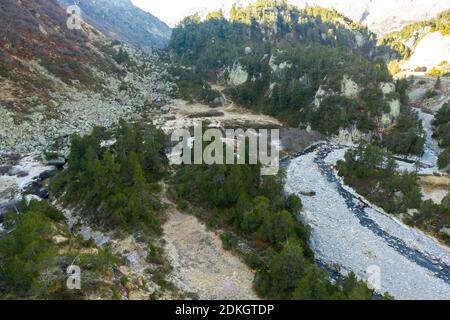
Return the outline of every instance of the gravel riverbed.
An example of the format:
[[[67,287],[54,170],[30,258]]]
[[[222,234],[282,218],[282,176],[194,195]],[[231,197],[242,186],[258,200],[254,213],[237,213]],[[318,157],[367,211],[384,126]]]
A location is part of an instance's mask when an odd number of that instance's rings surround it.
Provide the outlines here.
[[[302,218],[312,227],[311,244],[317,258],[329,266],[338,267],[343,275],[353,270],[361,279],[369,279],[367,270],[376,265],[381,271],[380,293],[388,292],[397,299],[450,299],[450,252],[425,234],[410,228],[384,213],[379,209],[359,200],[356,192],[344,187],[334,173],[331,164],[341,157],[344,151],[341,147],[334,151],[324,144],[312,149],[289,162],[287,173],[286,191],[300,195],[305,206]],[[299,193],[305,190],[315,190],[316,197],[303,196]]]

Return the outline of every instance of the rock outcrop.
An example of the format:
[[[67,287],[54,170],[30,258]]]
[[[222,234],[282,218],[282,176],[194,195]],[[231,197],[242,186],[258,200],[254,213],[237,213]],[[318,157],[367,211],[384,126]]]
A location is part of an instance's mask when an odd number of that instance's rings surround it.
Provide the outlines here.
[[[247,81],[249,76],[247,72],[242,66],[240,63],[236,62],[231,69],[229,75],[229,79],[228,81],[230,85],[237,86],[243,84]]]

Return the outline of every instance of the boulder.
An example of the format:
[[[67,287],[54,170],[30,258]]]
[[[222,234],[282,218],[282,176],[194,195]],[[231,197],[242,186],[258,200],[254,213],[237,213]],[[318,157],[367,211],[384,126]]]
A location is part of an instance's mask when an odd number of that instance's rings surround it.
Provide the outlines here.
[[[168,105],[161,107],[160,110],[161,113],[166,114],[170,111],[170,106],[166,106]]]
[[[245,69],[243,68],[241,64],[237,63],[235,63],[230,71],[229,78],[229,83],[234,86],[238,86],[244,83],[248,80],[249,75]]]
[[[9,171],[6,173],[10,176],[17,176],[22,170],[18,167],[11,167]]]
[[[225,105],[225,101],[226,102],[224,98],[222,97],[217,97],[213,100],[212,105],[215,106],[221,106]]]
[[[400,115],[400,108],[401,104],[399,99],[396,99],[389,102],[390,111],[390,115],[395,119],[399,117]]]
[[[408,215],[412,217],[417,216],[415,215],[419,214],[419,210],[415,209],[408,209],[407,212]]]
[[[24,196],[26,204],[28,207],[30,203],[30,202],[34,200],[39,201],[43,201],[41,200],[43,199],[38,196],[31,194]]]
[[[341,94],[348,98],[357,98],[360,90],[358,84],[351,79],[351,78],[346,75],[345,74],[341,82]]]
[[[396,89],[395,84],[390,82],[381,82],[379,86],[381,91],[382,91],[383,95],[385,96],[389,94],[394,93]]]
[[[440,233],[449,237],[450,237],[450,228],[442,228],[440,231]]]
[[[29,195],[33,195],[43,199],[48,199],[50,195],[49,192],[48,188],[42,185],[42,183],[38,181],[34,181],[27,189],[26,187],[25,193]]]
[[[3,202],[0,203],[0,215],[6,212],[8,212],[14,210],[19,206],[19,202],[21,202],[17,199],[12,199],[14,200],[11,200]]]
[[[397,199],[402,200],[403,200],[405,196],[403,192],[402,191],[398,191],[394,193],[394,195]]]
[[[17,177],[22,178],[27,177],[29,174],[29,172],[25,171],[20,171],[17,173]]]
[[[58,157],[47,161],[47,165],[56,166],[64,166],[66,164],[67,160],[65,157],[61,156]]]
[[[39,175],[40,180],[45,180],[50,178],[56,175],[59,171],[56,169],[50,169],[52,170],[47,170],[43,172]]]

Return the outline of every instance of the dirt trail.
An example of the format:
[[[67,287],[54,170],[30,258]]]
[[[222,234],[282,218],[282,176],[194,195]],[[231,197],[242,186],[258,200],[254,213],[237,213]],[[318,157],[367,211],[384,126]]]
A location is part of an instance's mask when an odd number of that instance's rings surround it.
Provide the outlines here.
[[[172,272],[169,276],[169,280],[184,291],[196,294],[200,299],[217,300],[230,300],[241,299],[245,300],[258,299],[252,288],[254,272],[235,256],[223,249],[221,239],[217,234],[207,230],[206,226],[195,217],[178,211],[173,203],[163,195],[162,200],[169,206],[167,211],[168,219],[163,228],[164,232],[163,238],[166,242],[165,247],[165,252],[173,268]]]

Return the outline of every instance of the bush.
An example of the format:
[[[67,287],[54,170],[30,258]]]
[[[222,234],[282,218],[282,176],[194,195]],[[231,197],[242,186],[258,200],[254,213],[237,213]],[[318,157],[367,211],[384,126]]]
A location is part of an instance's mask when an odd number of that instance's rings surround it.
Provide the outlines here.
[[[427,90],[424,96],[426,100],[427,99],[430,99],[435,97],[438,96],[438,92],[434,90]]]
[[[431,76],[444,76],[448,73],[446,71],[436,68],[438,67],[433,67],[427,74]]]
[[[19,297],[36,296],[43,296],[50,293],[52,283],[41,276],[47,270],[50,272],[49,279],[54,275],[56,265],[55,260],[57,249],[52,240],[54,233],[50,219],[46,216],[44,207],[34,203],[33,207],[20,214],[14,213],[9,213],[5,224],[10,232],[2,235],[0,239],[0,250],[1,254],[0,265],[0,296],[7,294],[13,294]]]
[[[56,222],[60,222],[65,220],[65,217],[63,213],[53,206],[48,203],[43,201],[31,200],[28,206],[27,210],[30,211],[34,211],[43,213],[46,217]]]
[[[402,71],[397,60],[393,60],[388,63],[388,69],[391,75],[396,75],[398,73]]]
[[[447,148],[443,150],[439,156],[438,161],[438,163],[439,169],[445,169],[449,167],[450,165],[450,148]]]
[[[223,248],[228,251],[232,250],[237,247],[238,242],[234,235],[228,232],[221,235],[222,245],[223,243]]]

